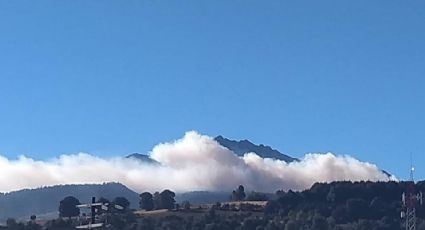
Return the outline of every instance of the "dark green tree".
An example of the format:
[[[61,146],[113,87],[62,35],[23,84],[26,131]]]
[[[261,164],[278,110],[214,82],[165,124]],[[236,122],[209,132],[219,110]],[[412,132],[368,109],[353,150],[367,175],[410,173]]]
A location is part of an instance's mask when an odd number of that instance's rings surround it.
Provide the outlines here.
[[[239,185],[237,189],[232,192],[232,195],[231,200],[234,201],[240,201],[245,199],[246,195],[244,189],[245,188],[241,185]]]
[[[150,211],[154,209],[154,205],[153,196],[152,194],[148,192],[143,192],[145,193],[140,194],[140,200],[139,204],[141,209],[143,209],[147,211]]]
[[[111,203],[109,200],[103,197],[100,197],[96,202],[104,204],[107,204]]]
[[[162,208],[161,203],[161,197],[159,192],[155,192],[153,195],[154,210],[155,209],[160,209]]]
[[[76,207],[76,206],[80,204],[79,200],[76,198],[72,196],[67,196],[69,197],[65,197],[61,202],[60,200],[59,211],[59,216],[62,217],[66,217],[70,218],[76,216],[78,216],[80,213],[80,209]]]
[[[174,209],[175,205],[175,193],[167,189],[160,193],[160,207],[163,209]]]

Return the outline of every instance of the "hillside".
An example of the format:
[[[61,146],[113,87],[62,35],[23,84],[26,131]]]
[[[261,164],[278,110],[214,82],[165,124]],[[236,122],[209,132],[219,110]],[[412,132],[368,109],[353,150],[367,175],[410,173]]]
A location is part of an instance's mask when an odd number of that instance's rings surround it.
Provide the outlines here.
[[[0,194],[0,222],[4,222],[9,217],[27,219],[30,215],[35,214],[37,215],[55,212],[58,210],[59,203],[65,196],[73,196],[80,200],[80,202],[89,202],[92,196],[98,197],[103,197],[111,200],[118,196],[126,197],[131,202],[131,207],[136,208],[138,207],[139,195],[125,186],[119,183],[107,183],[99,185],[92,184],[80,185],[58,185],[56,186],[21,190],[4,194]]]
[[[330,229],[344,230],[365,229],[377,230],[392,229],[401,229],[400,213],[403,209],[401,202],[401,195],[406,189],[409,182],[347,182],[317,183],[307,190],[297,192],[289,191],[277,191],[273,197],[267,203],[247,200],[232,202],[224,202],[220,204],[206,205],[202,200],[208,197],[212,199],[224,197],[227,193],[193,192],[178,197],[179,202],[187,198],[195,205],[191,208],[187,208],[172,210],[161,209],[148,212],[142,211],[137,211],[138,219],[115,215],[113,225],[122,226],[117,229],[167,229],[163,226],[173,226],[169,229],[182,229],[186,226],[197,226],[197,229],[315,229],[323,230]],[[32,208],[41,208],[37,205],[54,204],[55,199],[59,202],[57,194],[63,193],[59,196],[72,195],[90,197],[84,192],[90,192],[111,199],[116,196],[125,195],[120,193],[129,191],[125,186],[115,183],[99,185],[67,185],[20,191],[1,195],[0,201],[3,206],[6,196],[9,203],[9,209],[3,209],[0,213],[8,212],[8,216],[14,208],[18,208],[22,212],[28,202]],[[425,229],[425,208],[421,205],[417,210],[418,229]],[[413,186],[416,192],[425,191],[425,181],[420,181]],[[123,218],[121,223],[115,218]],[[55,204],[49,208],[57,208]],[[88,199],[80,198],[84,202]],[[195,201],[200,198],[199,204]],[[137,196],[134,192],[130,194]],[[30,212],[26,214],[27,219]],[[138,202],[133,200],[133,204]]]
[[[119,196],[126,197],[130,202],[130,207],[134,209],[139,209],[139,194],[131,190],[125,186],[119,183],[107,183],[103,184],[66,185],[60,185],[48,187],[44,187],[35,189],[26,189],[4,194],[0,193],[0,223],[5,221],[8,217],[27,220],[29,216],[34,214],[40,217],[44,216],[47,218],[56,218],[59,202],[67,196],[74,196],[83,203],[90,201],[92,196],[98,198],[102,197],[111,200]],[[185,201],[195,204],[211,203],[227,201],[231,192],[218,192],[196,191],[195,192],[177,193],[175,198],[177,203]]]
[[[401,202],[401,194],[406,191],[407,185],[414,187],[417,192],[425,190],[425,182],[421,181],[412,186],[411,182],[347,182],[316,183],[309,189],[300,192],[286,191],[277,191],[274,198],[266,202],[260,202],[240,201],[217,204],[212,207],[206,206],[202,209],[195,207],[191,210],[169,211],[163,209],[150,212],[141,212],[137,213],[141,218],[139,229],[185,229],[185,226],[196,226],[192,229],[277,229],[294,230],[302,229],[315,230],[398,230],[405,229],[404,220],[400,218],[400,213],[403,209]],[[425,208],[421,206],[416,209],[417,217],[417,230],[425,229]],[[167,225],[172,228],[162,228]]]

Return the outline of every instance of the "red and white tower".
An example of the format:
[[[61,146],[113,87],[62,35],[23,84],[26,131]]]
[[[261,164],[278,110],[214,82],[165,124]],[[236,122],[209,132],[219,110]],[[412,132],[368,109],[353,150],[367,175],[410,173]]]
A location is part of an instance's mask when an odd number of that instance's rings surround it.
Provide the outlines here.
[[[408,230],[416,230],[416,207],[423,204],[423,197],[422,192],[416,192],[415,189],[415,184],[413,176],[414,171],[414,167],[412,165],[410,172],[410,179],[407,183],[406,193],[405,191],[402,195],[402,202],[403,208],[401,214],[401,218],[404,219],[405,223],[405,229]]]

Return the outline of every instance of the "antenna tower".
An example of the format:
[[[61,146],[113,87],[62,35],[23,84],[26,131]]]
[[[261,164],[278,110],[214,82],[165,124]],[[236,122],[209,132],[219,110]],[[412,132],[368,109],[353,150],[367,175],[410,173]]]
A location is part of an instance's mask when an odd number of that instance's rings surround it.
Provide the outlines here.
[[[412,163],[412,157],[411,157],[410,180],[406,182],[407,186],[406,190],[407,191],[402,194],[402,202],[403,208],[402,206],[401,218],[405,220],[404,225],[406,230],[416,230],[416,207],[417,207],[423,203],[423,196],[422,192],[418,192],[418,194],[415,190],[415,184],[413,174],[414,176],[414,170],[415,170]]]

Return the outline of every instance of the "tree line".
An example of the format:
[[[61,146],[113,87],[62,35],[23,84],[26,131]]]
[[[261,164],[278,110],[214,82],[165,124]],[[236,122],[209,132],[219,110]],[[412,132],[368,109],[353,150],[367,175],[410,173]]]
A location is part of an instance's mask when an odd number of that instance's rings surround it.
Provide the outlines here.
[[[175,193],[170,190],[152,193],[144,192],[140,194],[140,207],[145,210],[166,209],[175,209],[166,215],[138,217],[134,215],[125,199],[114,198],[110,203],[118,203],[126,207],[126,211],[112,210],[111,219],[112,229],[144,229],[196,230],[207,229],[211,230],[220,229],[228,230],[232,229],[245,230],[275,230],[279,229],[288,230],[302,229],[307,230],[375,230],[392,229],[397,230],[402,229],[400,214],[402,209],[401,194],[406,190],[407,182],[335,182],[331,183],[316,183],[309,189],[302,191],[277,191],[272,195],[252,192],[247,195],[244,187],[240,185],[230,193],[230,200],[237,201],[244,200],[269,199],[262,213],[241,210],[231,211],[220,209],[220,205],[214,205],[205,211],[191,210],[187,212],[176,211]],[[68,197],[61,201],[59,208],[61,218],[50,221],[45,225],[45,229],[65,229],[71,226],[70,217],[78,215],[76,210],[71,211],[66,207],[74,207],[79,201]],[[32,219],[26,225],[12,220],[8,220],[8,229],[40,229]],[[417,230],[425,230],[425,208],[421,205],[417,210]],[[425,182],[418,182],[415,186],[416,191],[425,191]],[[101,198],[97,201],[108,203],[106,199]]]
[[[148,211],[162,209],[174,209],[176,201],[174,199],[176,194],[172,191],[167,189],[160,193],[156,192],[152,194],[148,192],[144,192],[140,194],[140,200],[139,205],[141,209]]]

